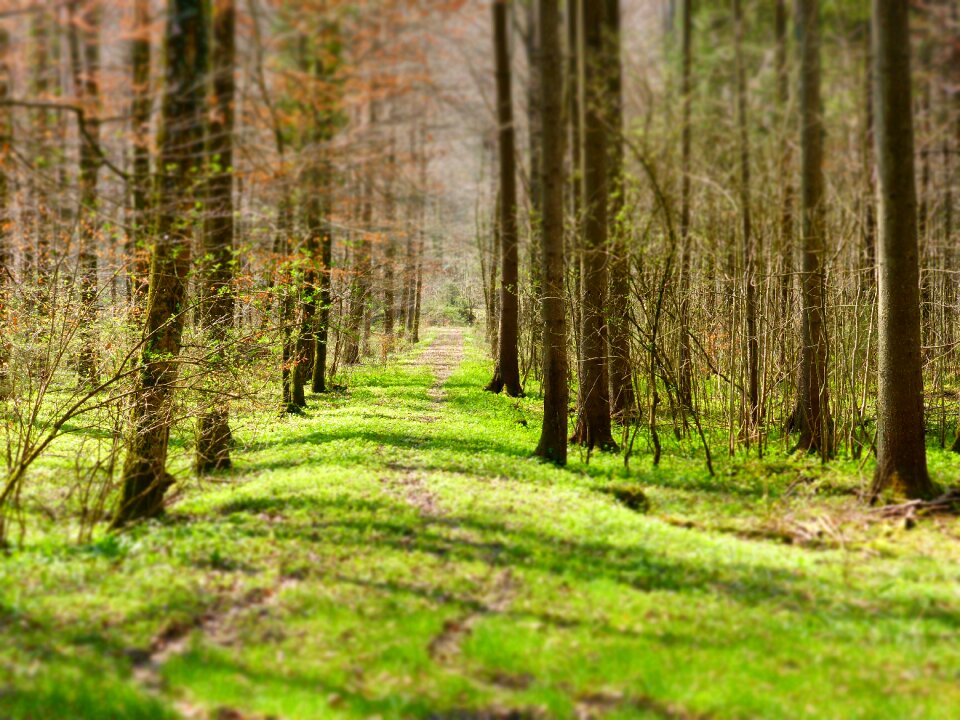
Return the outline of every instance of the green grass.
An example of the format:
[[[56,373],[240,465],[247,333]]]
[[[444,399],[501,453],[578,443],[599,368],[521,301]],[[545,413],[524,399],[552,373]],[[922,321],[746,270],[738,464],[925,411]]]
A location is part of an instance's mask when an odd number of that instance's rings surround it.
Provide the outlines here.
[[[862,482],[852,461],[822,465],[806,458],[718,459],[716,478],[708,477],[696,442],[671,442],[660,468],[652,469],[641,438],[628,473],[619,457],[573,454],[568,470],[547,467],[529,457],[540,430],[537,399],[517,401],[482,392],[490,366],[469,336],[466,360],[446,383],[445,403],[431,403],[432,374],[414,364],[357,369],[346,392],[313,398],[306,416],[282,418],[267,412],[238,419],[237,469],[214,482],[194,483],[165,519],[77,548],[53,534],[31,536],[25,547],[0,561],[0,718],[158,718],[231,709],[252,717],[495,717],[511,711],[531,717],[954,718],[960,703],[960,561],[954,519],[924,519],[915,530],[869,518],[850,493]],[[605,490],[616,484],[640,484],[651,505],[646,513],[631,511]],[[945,484],[957,476],[960,464],[946,453],[931,453],[931,467]],[[811,480],[786,492],[801,474]]]

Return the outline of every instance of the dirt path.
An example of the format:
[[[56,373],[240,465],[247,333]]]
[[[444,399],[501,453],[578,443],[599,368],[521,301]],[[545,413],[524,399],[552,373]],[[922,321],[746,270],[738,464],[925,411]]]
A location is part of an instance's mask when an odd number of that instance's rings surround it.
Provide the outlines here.
[[[443,386],[462,361],[464,354],[464,347],[463,330],[459,328],[439,328],[433,342],[419,355],[408,363],[413,366],[429,368],[435,377],[435,383],[427,393],[436,405],[441,403],[444,395]]]
[[[403,363],[410,367],[425,367],[430,369],[435,379],[434,384],[426,391],[431,400],[431,413],[419,417],[418,421],[424,423],[433,423],[438,422],[445,393],[443,386],[459,365],[463,358],[463,331],[458,328],[439,328],[433,341],[423,352]],[[444,513],[437,498],[428,488],[421,469],[415,468],[398,468],[398,474],[383,479],[388,491],[414,508],[425,518],[441,517]]]

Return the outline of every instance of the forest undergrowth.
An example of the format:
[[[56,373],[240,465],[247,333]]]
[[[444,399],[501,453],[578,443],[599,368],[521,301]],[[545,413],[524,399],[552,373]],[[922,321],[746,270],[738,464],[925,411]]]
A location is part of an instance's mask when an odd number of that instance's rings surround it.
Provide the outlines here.
[[[627,470],[621,455],[572,453],[566,470],[542,464],[529,455],[538,437],[542,404],[535,396],[518,400],[482,391],[491,370],[482,339],[468,329],[434,328],[414,348],[388,364],[355,369],[345,388],[311,398],[304,416],[279,416],[273,411],[237,417],[234,470],[187,484],[165,516],[116,535],[99,530],[82,546],[43,522],[0,562],[0,718],[235,718],[418,717],[451,718],[628,717],[673,718],[950,718],[960,704],[960,553],[958,520],[949,515],[887,517],[860,502],[873,467],[841,458],[824,465],[814,457],[790,455],[772,443],[764,459],[715,452],[716,476],[707,474],[699,439],[664,438],[664,460],[654,469],[641,434]],[[931,474],[945,487],[960,474],[959,456],[929,447]],[[54,491],[57,473],[50,464],[34,471]]]

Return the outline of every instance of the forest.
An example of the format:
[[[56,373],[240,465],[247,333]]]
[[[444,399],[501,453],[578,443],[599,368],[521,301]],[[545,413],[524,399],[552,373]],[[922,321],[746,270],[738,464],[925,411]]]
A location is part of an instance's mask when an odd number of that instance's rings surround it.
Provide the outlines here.
[[[960,0],[0,0],[0,720],[414,718],[441,720],[846,718],[960,718]]]

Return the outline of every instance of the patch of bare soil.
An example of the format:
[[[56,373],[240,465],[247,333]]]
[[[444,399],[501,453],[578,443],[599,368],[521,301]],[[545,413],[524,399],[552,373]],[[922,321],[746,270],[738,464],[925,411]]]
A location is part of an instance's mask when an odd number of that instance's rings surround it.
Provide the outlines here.
[[[468,638],[477,622],[486,615],[505,612],[510,606],[516,593],[516,582],[509,568],[499,572],[493,577],[491,585],[479,608],[445,622],[442,630],[431,642],[428,648],[431,656],[439,662],[450,662],[460,654],[463,642]]]
[[[147,650],[130,650],[129,655],[133,664],[133,677],[150,692],[159,693],[164,689],[162,666],[173,657],[186,652],[189,648],[191,636],[196,632],[201,633],[208,642],[230,647],[236,640],[233,629],[237,618],[243,613],[258,609],[265,614],[275,604],[277,595],[286,588],[295,584],[298,580],[285,578],[274,588],[254,588],[237,597],[222,599],[201,615],[188,622],[171,623],[156,636]],[[182,699],[173,704],[183,718],[211,720],[267,720],[263,716],[244,714],[234,708],[222,707],[212,710],[194,705]]]
[[[417,419],[421,422],[432,423],[439,420],[439,412],[445,393],[442,387],[463,360],[463,331],[458,328],[440,328],[432,343],[418,356],[410,361],[410,365],[429,368],[436,380],[427,392],[432,402],[434,411]],[[384,479],[389,492],[402,499],[426,518],[435,518],[444,514],[438,500],[428,488],[422,476],[422,472],[415,468],[404,468],[404,473]]]

